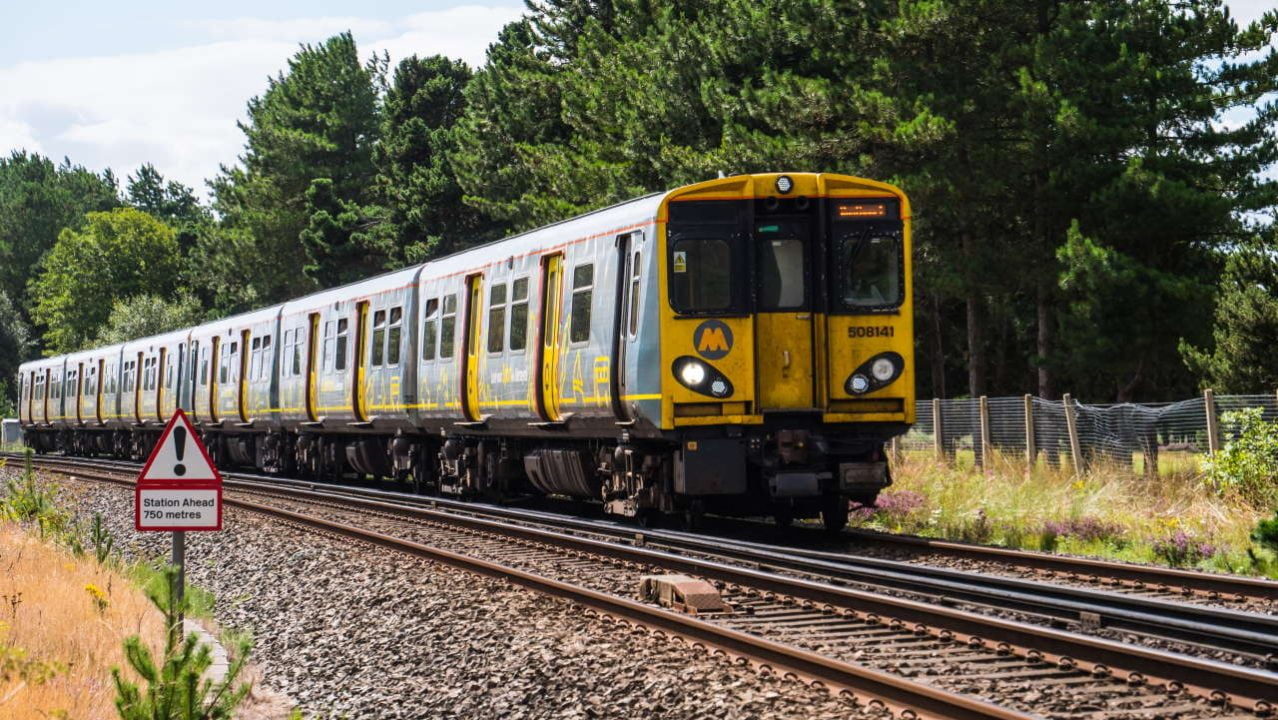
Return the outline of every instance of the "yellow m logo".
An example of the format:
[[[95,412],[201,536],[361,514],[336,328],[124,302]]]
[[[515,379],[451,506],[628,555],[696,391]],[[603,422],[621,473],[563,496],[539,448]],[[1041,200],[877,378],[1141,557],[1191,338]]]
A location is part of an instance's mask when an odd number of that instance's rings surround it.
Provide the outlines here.
[[[698,353],[709,353],[726,352],[730,349],[730,345],[722,328],[718,327],[706,327],[701,334],[697,349]]]

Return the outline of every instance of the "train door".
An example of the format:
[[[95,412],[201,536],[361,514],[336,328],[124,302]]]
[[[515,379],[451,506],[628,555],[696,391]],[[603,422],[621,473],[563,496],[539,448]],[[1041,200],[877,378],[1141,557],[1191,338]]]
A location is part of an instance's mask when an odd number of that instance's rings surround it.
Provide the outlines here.
[[[143,353],[138,352],[136,356],[136,362],[133,367],[133,371],[134,375],[133,380],[133,421],[137,423],[142,423],[141,410],[141,401],[143,394]]]
[[[315,422],[319,421],[318,412],[318,385],[317,381],[319,357],[318,352],[318,340],[320,324],[320,313],[310,313],[309,318],[309,324],[306,377],[306,410],[310,421]]]
[[[189,382],[187,383],[189,401],[188,405],[192,421],[199,422],[199,406],[198,402],[201,377],[201,363],[200,344],[199,340],[192,340],[190,348],[190,371],[188,375]]]
[[[75,418],[78,423],[83,424],[83,400],[85,383],[84,376],[84,362],[79,362],[75,374]]]
[[[810,410],[817,407],[814,384],[816,372],[813,342],[814,323],[811,299],[811,235],[809,218],[802,216],[761,216],[756,218],[751,235],[754,251],[756,299],[756,363],[757,395],[760,411]]]
[[[209,352],[210,362],[212,366],[209,377],[208,405],[209,417],[212,423],[219,423],[218,406],[218,400],[220,371],[223,366],[223,361],[219,354],[221,347],[220,337],[214,336],[211,340],[211,348]]]
[[[632,317],[637,311],[638,293],[631,289],[638,289],[639,273],[639,262],[638,245],[643,236],[639,233],[618,235],[616,240],[617,252],[617,267],[613,325],[613,341],[610,361],[610,393],[614,415],[619,422],[631,419],[631,414],[623,399],[626,393],[626,355],[633,327]]]
[[[245,423],[249,422],[248,402],[249,366],[250,356],[249,345],[251,334],[249,329],[241,330],[241,339],[239,347],[238,360],[239,371],[237,377],[237,401],[238,411],[241,421]]]
[[[463,414],[469,422],[478,422],[481,417],[479,402],[480,369],[479,365],[482,349],[482,307],[483,275],[477,274],[467,278],[467,303],[464,334],[466,354],[464,358],[461,382],[461,393]]]
[[[95,414],[96,420],[99,425],[104,424],[103,401],[105,378],[105,358],[100,358],[97,362],[95,373],[94,389],[95,397]]]
[[[168,368],[168,352],[167,348],[162,347],[159,352],[156,380],[156,400],[155,409],[157,421],[165,422],[164,412],[165,390],[166,390],[165,381]]]
[[[540,360],[537,367],[537,401],[538,411],[544,420],[552,422],[560,420],[560,399],[559,374],[561,335],[560,324],[563,277],[563,255],[559,253],[543,257],[541,265],[542,277],[541,320],[538,332]]]
[[[369,325],[369,301],[365,300],[357,302],[356,335],[356,341],[354,357],[355,363],[353,370],[353,388],[352,399],[354,417],[361,422],[368,422],[368,390],[366,386],[369,345],[368,339],[370,330]]]

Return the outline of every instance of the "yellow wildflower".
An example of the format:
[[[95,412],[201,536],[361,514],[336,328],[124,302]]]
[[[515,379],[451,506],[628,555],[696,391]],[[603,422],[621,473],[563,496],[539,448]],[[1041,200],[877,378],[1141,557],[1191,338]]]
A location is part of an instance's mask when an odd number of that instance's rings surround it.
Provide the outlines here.
[[[107,596],[100,588],[93,584],[89,584],[85,586],[86,592],[90,595],[99,613],[104,613],[110,603]]]

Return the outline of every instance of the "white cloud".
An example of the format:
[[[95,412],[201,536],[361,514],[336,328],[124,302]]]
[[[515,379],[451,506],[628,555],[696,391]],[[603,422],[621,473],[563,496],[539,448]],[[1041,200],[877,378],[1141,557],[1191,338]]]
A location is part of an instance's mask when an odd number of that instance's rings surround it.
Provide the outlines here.
[[[282,71],[300,43],[317,42],[339,31],[352,29],[364,55],[387,50],[394,61],[411,54],[447,54],[475,65],[483,63],[485,51],[503,25],[519,16],[522,8],[514,6],[468,6],[418,14],[393,22],[356,18],[306,18],[282,21],[244,19],[203,23],[214,42],[175,49],[105,57],[64,59],[24,63],[0,69],[0,153],[24,148],[100,170],[110,167],[122,178],[147,161],[168,176],[204,192],[204,181],[217,173],[219,165],[235,163],[244,139],[235,122],[244,118],[246,101],[264,91],[268,78]]]
[[[1226,4],[1229,8],[1232,16],[1241,27],[1260,18],[1264,13],[1276,9],[1272,0],[1227,0]]]

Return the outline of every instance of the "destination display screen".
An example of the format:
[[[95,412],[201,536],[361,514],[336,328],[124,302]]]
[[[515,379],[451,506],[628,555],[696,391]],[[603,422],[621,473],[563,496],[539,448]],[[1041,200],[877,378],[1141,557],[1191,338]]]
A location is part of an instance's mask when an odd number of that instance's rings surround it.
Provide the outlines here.
[[[840,219],[868,219],[893,217],[895,214],[887,201],[876,201],[857,200],[853,201],[840,201],[835,206],[835,216]]]

